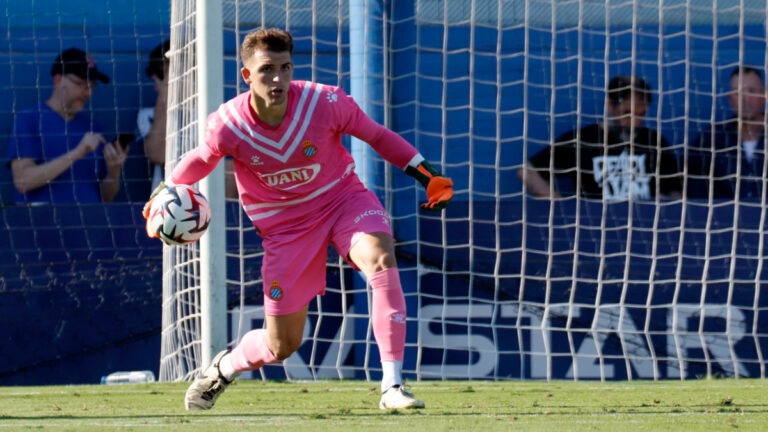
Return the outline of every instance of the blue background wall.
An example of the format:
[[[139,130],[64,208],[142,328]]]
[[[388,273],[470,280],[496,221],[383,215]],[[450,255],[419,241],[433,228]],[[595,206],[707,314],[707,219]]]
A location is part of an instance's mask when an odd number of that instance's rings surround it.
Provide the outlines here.
[[[11,15],[0,21],[0,34],[7,38],[0,48],[0,154],[3,160],[0,170],[0,341],[6,348],[0,356],[0,385],[98,383],[101,376],[116,370],[149,369],[157,373],[160,351],[162,249],[159,242],[149,240],[142,232],[141,204],[122,203],[86,208],[66,207],[1,207],[12,201],[10,175],[5,159],[13,111],[44,101],[52,90],[50,67],[59,51],[71,47],[82,48],[92,55],[101,70],[111,77],[111,83],[96,88],[90,105],[93,121],[102,125],[109,140],[119,133],[135,131],[137,109],[154,104],[153,82],[144,73],[150,49],[169,37],[170,2],[143,0],[130,2],[52,1],[6,0],[0,8]],[[140,165],[144,160],[142,146],[134,145],[131,150],[132,161]]]
[[[494,192],[497,185],[501,194],[520,192],[521,187],[512,168],[577,124],[594,122],[602,116],[605,84],[611,75],[635,73],[646,78],[657,93],[647,123],[656,128],[682,153],[682,146],[706,124],[729,115],[724,96],[729,72],[741,62],[762,67],[765,63],[765,26],[758,23],[743,26],[727,23],[714,28],[709,23],[672,23],[664,26],[641,25],[630,33],[631,23],[609,29],[571,26],[567,21],[554,37],[548,26],[508,26],[501,34],[493,27],[455,25],[447,28],[416,24],[411,4],[404,2],[395,9],[391,71],[391,126],[412,141],[429,159],[439,161],[443,155],[457,184],[468,185],[470,181],[466,160],[500,168],[498,185],[494,183],[496,173],[477,168],[472,179],[473,192]],[[88,50],[113,81],[95,90],[91,105],[93,119],[104,127],[109,138],[134,129],[137,109],[155,103],[152,83],[144,73],[148,53],[155,45],[169,37],[169,3],[144,0],[99,2],[71,1],[64,8],[55,0],[34,1],[6,0],[14,18],[0,22],[0,29],[9,36],[7,48],[0,51],[0,76],[8,77],[0,87],[0,156],[5,154],[13,111],[45,100],[51,92],[50,65],[59,51],[73,45]],[[347,84],[347,75],[339,79],[336,55],[319,55],[320,72],[313,76],[309,68],[312,33],[297,27],[297,78]],[[236,85],[237,64],[226,62],[227,98],[244,89]],[[10,202],[9,170],[0,168],[0,202]],[[237,49],[233,37],[226,36],[226,52],[232,56]],[[140,146],[134,146],[134,157],[141,157]],[[323,28],[315,33],[323,39]],[[750,37],[734,37],[741,32]],[[336,41],[335,33],[326,39]]]
[[[490,167],[487,171],[477,165],[472,180],[472,192],[485,192],[493,196],[495,186],[502,195],[519,192],[521,188],[513,169],[567,131],[602,119],[607,82],[612,76],[635,74],[646,78],[656,93],[646,121],[648,126],[658,129],[681,155],[687,141],[707,125],[731,115],[725,97],[730,72],[742,62],[765,69],[765,29],[762,24],[748,25],[743,29],[728,25],[717,27],[702,25],[687,28],[681,25],[639,27],[636,31],[642,35],[634,38],[627,27],[612,28],[608,38],[604,28],[565,29],[554,38],[549,29],[512,27],[500,34],[495,29],[479,27],[452,27],[447,30],[436,26],[417,27],[404,17],[394,26],[395,46],[409,47],[417,42],[423,45],[418,51],[405,49],[397,51],[392,62],[394,80],[393,105],[399,108],[393,112],[394,128],[401,131],[419,131],[405,135],[418,145],[428,159],[440,160],[442,145],[446,145],[445,162],[456,169],[446,170],[463,189],[470,184],[469,172],[464,163],[470,161]],[[741,30],[750,38],[733,37]],[[685,34],[697,35],[686,39]]]

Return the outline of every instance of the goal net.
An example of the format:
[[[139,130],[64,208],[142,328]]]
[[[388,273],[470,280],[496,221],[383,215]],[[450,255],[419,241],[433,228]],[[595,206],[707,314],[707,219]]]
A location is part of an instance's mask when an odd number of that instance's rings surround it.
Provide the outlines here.
[[[289,29],[295,37],[295,77],[344,87],[375,119],[399,133],[455,182],[456,196],[445,213],[424,213],[417,205],[425,198],[421,186],[355,141],[346,141],[356,159],[357,171],[391,213],[409,320],[404,374],[411,379],[656,379],[724,376],[765,377],[766,297],[760,295],[765,277],[765,159],[762,116],[751,121],[757,133],[748,159],[742,159],[742,122],[731,117],[749,102],[730,87],[732,70],[743,65],[766,69],[766,7],[764,1],[592,1],[422,0],[403,2],[328,0],[224,1],[220,21],[205,30],[222,34],[223,65],[200,50],[200,0],[172,0],[172,56],[167,158],[173,161],[198,144],[198,79],[203,68],[223,68],[218,96],[228,99],[247,89],[239,75],[238,46],[247,32],[263,26]],[[207,362],[211,348],[233,346],[246,331],[263,325],[260,239],[234,198],[223,200],[226,242],[165,249],[161,380],[190,380]],[[368,319],[369,298],[365,282],[332,250],[327,265],[327,293],[310,304],[303,347],[289,359],[256,372],[251,377],[294,379],[345,378],[377,379],[380,373],[378,354]],[[577,169],[586,147],[576,146],[570,162],[532,163],[565,132],[606,121],[609,81],[616,76],[642,77],[651,93],[643,125],[659,133],[647,147],[633,144],[621,155],[603,147],[584,170]],[[219,282],[211,285],[224,304],[204,313],[200,248],[213,247],[207,256],[225,257]],[[553,198],[538,198],[523,183],[546,173]],[[720,131],[735,125],[735,138],[719,144]],[[593,178],[599,193],[590,195],[583,181]],[[764,88],[751,88],[751,97],[765,97]],[[204,341],[205,331],[227,337]],[[720,191],[724,184],[735,184],[732,195]],[[636,136],[642,132],[638,124],[624,131]],[[661,160],[672,155],[673,171]],[[665,188],[669,181],[679,181],[679,188]],[[620,115],[640,115],[639,107]],[[609,187],[627,192],[609,195]],[[704,168],[694,161],[711,160]],[[634,193],[646,186],[647,195]]]

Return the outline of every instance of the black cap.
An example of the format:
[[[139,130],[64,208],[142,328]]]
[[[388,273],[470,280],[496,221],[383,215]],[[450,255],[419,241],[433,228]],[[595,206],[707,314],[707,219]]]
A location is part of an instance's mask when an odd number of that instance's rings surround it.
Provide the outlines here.
[[[608,87],[608,95],[609,99],[613,105],[617,105],[631,98],[632,94],[642,96],[649,105],[652,101],[652,94],[650,86],[644,79],[638,77],[622,76],[616,76],[610,80]]]
[[[58,55],[51,68],[51,75],[62,74],[60,75],[71,74],[88,81],[100,81],[106,84],[110,81],[109,77],[98,70],[94,61],[86,52],[76,48],[69,48]]]
[[[149,56],[149,63],[145,71],[148,77],[157,76],[160,80],[164,79],[164,64],[170,60],[166,56],[166,54],[170,49],[170,40],[167,40],[156,46],[151,52]]]

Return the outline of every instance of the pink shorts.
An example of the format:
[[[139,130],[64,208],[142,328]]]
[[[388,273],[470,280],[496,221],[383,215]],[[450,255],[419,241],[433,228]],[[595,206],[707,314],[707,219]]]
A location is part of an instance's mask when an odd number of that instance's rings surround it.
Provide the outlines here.
[[[392,234],[389,217],[377,197],[371,192],[365,189],[359,189],[345,194],[336,202],[322,208],[300,224],[295,221],[270,228],[269,233],[263,233],[263,245],[265,252],[262,265],[265,313],[271,316],[289,314],[303,309],[315,296],[325,294],[326,282],[326,266],[329,244],[333,244],[338,253],[353,266],[348,257],[349,251],[362,234],[381,232]]]

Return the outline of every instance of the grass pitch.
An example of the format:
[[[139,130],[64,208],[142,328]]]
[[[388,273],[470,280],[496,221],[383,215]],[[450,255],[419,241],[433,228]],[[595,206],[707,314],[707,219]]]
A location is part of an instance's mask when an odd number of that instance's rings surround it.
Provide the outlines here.
[[[228,388],[212,411],[186,412],[182,406],[187,383],[164,383],[106,386],[0,387],[0,431],[211,431],[294,430],[303,432],[388,430],[397,432],[464,431],[696,431],[749,431],[768,430],[768,381],[748,379],[691,381],[573,382],[540,382],[430,381],[412,382],[410,387],[428,406],[423,410],[386,412],[378,409],[378,383],[355,381],[283,382],[240,381]]]

